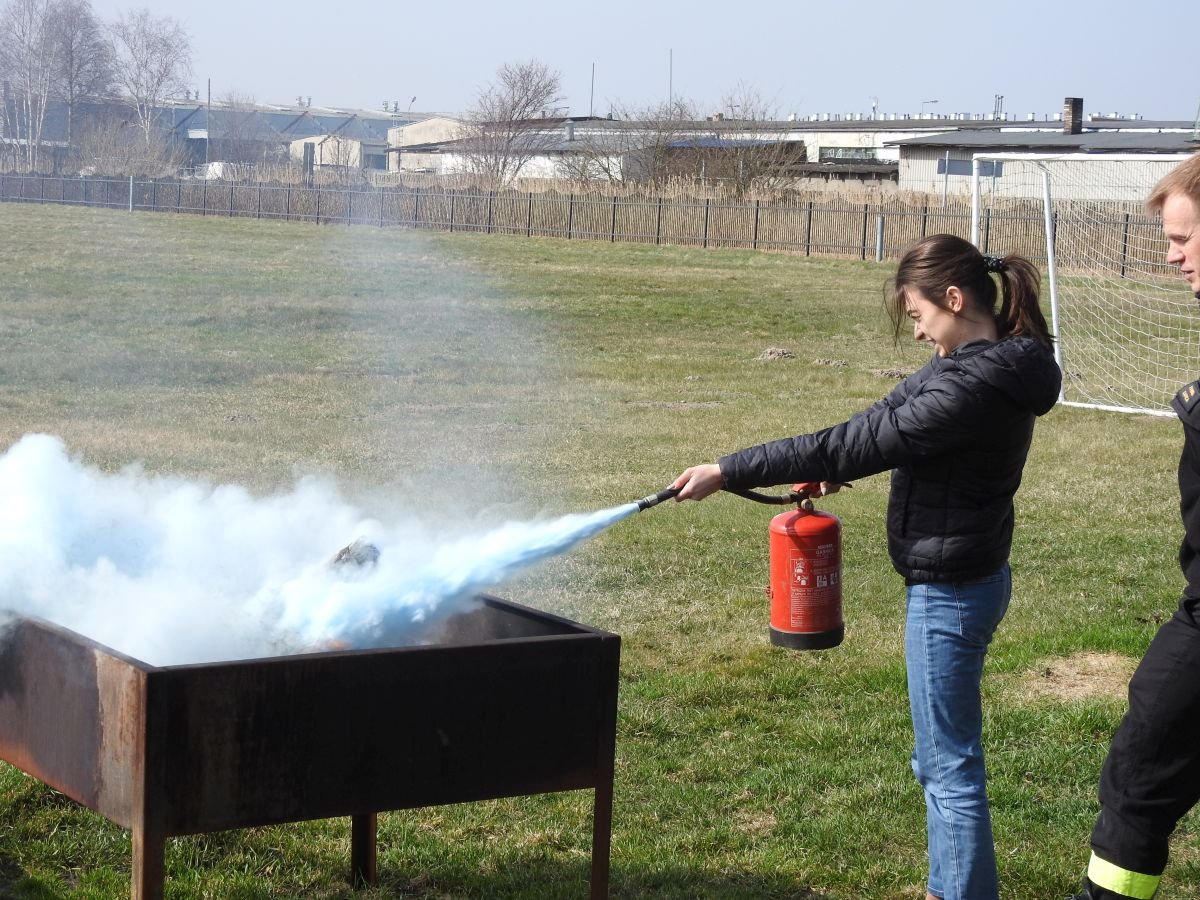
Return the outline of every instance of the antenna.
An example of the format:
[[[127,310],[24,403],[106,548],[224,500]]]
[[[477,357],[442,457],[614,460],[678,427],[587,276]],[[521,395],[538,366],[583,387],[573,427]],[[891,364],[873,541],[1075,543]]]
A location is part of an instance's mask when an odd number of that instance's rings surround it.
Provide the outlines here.
[[[671,110],[671,117],[674,118],[672,109],[673,105],[673,48],[669,48],[669,66],[668,89],[668,109]]]

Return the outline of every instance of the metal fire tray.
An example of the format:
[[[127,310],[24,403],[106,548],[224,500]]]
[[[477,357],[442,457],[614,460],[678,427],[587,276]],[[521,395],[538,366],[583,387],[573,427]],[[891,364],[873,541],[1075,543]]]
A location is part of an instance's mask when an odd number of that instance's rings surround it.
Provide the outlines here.
[[[172,836],[341,816],[352,817],[351,881],[357,885],[377,883],[376,822],[380,811],[586,788],[595,789],[592,837],[591,898],[607,897],[620,638],[488,595],[473,610],[442,621],[431,643],[396,648],[340,651],[206,664],[157,667],[133,659],[62,627],[34,619],[20,620],[0,646],[0,757],[133,833],[132,899],[159,900],[163,895],[165,841]]]

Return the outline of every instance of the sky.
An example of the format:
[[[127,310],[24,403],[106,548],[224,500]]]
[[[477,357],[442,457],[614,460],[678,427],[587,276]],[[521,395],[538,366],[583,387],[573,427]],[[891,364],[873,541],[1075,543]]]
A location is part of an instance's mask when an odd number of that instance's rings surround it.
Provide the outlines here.
[[[105,22],[140,5],[181,22],[192,39],[193,87],[216,100],[234,95],[261,103],[294,104],[297,96],[312,97],[312,105],[377,110],[398,100],[401,112],[465,112],[502,64],[536,59],[560,73],[568,115],[650,108],[672,97],[689,99],[710,113],[733,94],[751,92],[780,118],[827,113],[990,113],[1001,94],[1003,111],[1020,118],[1061,112],[1064,97],[1083,97],[1085,114],[1096,112],[1195,121],[1200,100],[1200,2],[1166,2],[1009,0],[994,4],[862,0],[846,3],[615,0],[602,4],[507,2],[342,2],[301,4],[279,0],[156,0],[152,3],[92,0],[96,15]]]

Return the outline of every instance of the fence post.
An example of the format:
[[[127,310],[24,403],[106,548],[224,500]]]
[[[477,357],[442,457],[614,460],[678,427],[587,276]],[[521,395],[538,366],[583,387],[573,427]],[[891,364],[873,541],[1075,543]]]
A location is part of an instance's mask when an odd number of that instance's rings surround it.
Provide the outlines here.
[[[346,225],[351,225],[352,221],[353,187],[347,189],[347,204]]]
[[[614,194],[612,198],[611,218],[610,227],[610,242],[615,243],[617,211],[617,205],[618,197]]]
[[[229,205],[229,217],[233,217],[234,213],[235,197],[235,183],[231,182],[230,186]]]
[[[257,185],[256,208],[256,218],[261,219],[262,211],[262,184],[260,180]]]
[[[493,199],[496,193],[494,189],[489,191],[487,200],[486,219],[486,228],[485,233],[492,234],[493,216]]]
[[[809,200],[807,204],[806,230],[805,235],[805,256],[811,255],[811,241],[813,214],[814,201]]]
[[[134,176],[130,175],[129,180],[128,210],[128,211],[132,213],[134,204]]]
[[[385,190],[382,185],[379,190],[379,226],[382,230],[384,226],[384,210]]]
[[[1057,236],[1057,228],[1058,212],[1056,210],[1052,212],[1052,219],[1051,236],[1053,247],[1058,247]],[[1046,255],[1046,264],[1049,265],[1050,259],[1050,248],[1047,248]]]
[[[1123,279],[1126,273],[1126,269],[1129,235],[1130,213],[1126,212],[1123,218],[1123,228],[1121,254],[1120,275]]]
[[[882,262],[884,255],[884,245],[885,217],[882,212],[877,215],[876,242],[876,262]]]
[[[571,240],[573,229],[573,193],[568,195],[568,207],[567,228],[567,232],[566,234],[567,240]]]
[[[291,203],[291,187],[289,184],[286,188],[285,203],[285,221],[290,221]]]
[[[177,214],[182,213],[182,181],[181,179],[177,181],[177,197],[176,210]]]
[[[449,220],[449,231],[453,233],[455,225],[455,220],[456,192],[452,190],[450,193]]]
[[[414,204],[413,227],[419,227],[419,202],[422,194],[420,188],[417,189],[414,195]]]
[[[702,244],[702,248],[707,248],[708,244],[709,217],[710,203],[710,199],[706,197],[704,207],[703,231]]]
[[[927,235],[928,204],[924,204],[922,210],[920,237],[923,238]]]
[[[660,195],[657,199],[656,221],[655,242],[656,245],[660,244],[661,240],[662,205],[662,198]]]
[[[868,234],[869,222],[869,205],[864,203],[863,216],[863,220],[861,242],[861,259],[865,260],[867,253]]]
[[[151,182],[152,188],[151,204],[154,211],[157,211],[157,177]]]
[[[751,246],[752,249],[757,249],[759,225],[760,200],[756,199],[754,202],[754,207],[752,233]]]
[[[320,181],[317,184],[316,208],[315,215],[315,222],[318,226],[321,221],[321,211],[322,191]]]
[[[40,202],[44,204],[45,200],[45,176],[43,175],[40,179],[40,196],[39,198]]]
[[[203,183],[202,196],[202,216],[206,216],[207,212],[207,179],[205,179]]]
[[[533,193],[531,190],[528,194],[528,206],[527,229],[527,237],[530,237],[532,233],[533,205]]]
[[[105,196],[104,207],[108,207],[111,206],[111,179],[106,178],[104,181],[105,187]]]
[[[990,206],[985,209],[983,241],[982,240],[983,246],[982,250],[986,253],[989,248],[990,240],[990,226],[992,211]]]

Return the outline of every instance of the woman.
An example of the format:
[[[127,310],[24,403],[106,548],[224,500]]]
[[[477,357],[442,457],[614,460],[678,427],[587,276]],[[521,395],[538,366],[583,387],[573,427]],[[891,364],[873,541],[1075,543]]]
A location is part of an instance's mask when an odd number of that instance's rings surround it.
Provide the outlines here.
[[[887,521],[889,556],[908,587],[905,646],[909,698],[915,737],[912,768],[925,793],[929,853],[928,900],[993,900],[998,897],[997,873],[985,783],[980,685],[986,648],[1008,605],[1012,585],[1008,561],[1014,523],[1013,498],[1021,480],[1036,418],[1054,406],[1062,380],[1038,298],[1039,276],[1033,264],[1021,256],[985,257],[969,242],[948,234],[923,238],[903,255],[893,281],[889,309],[898,338],[906,318],[911,320],[914,338],[934,345],[932,360],[879,402],[833,428],[750,447],[721,458],[718,463],[690,467],[673,482],[679,500],[700,500],[723,488],[742,489],[797,482],[826,482],[826,487],[892,469]]]

